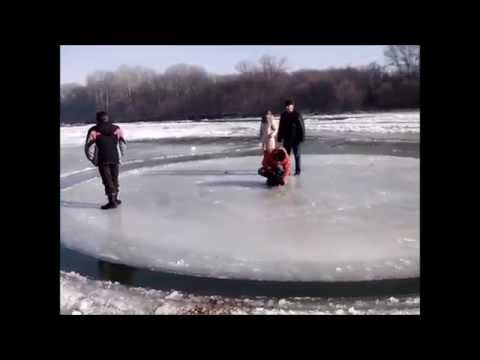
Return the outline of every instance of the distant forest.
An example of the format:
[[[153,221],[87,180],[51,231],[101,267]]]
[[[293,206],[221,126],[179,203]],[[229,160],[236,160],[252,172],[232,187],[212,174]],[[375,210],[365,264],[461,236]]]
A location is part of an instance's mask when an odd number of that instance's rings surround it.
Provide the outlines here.
[[[97,71],[87,76],[86,85],[66,84],[61,85],[61,123],[93,123],[96,111],[105,110],[111,114],[112,120],[118,122],[171,120],[257,116],[269,109],[278,114],[282,109],[283,99],[293,99],[301,111],[307,113],[332,113],[348,111],[396,110],[418,108],[420,99],[420,48],[413,45],[385,46],[384,54],[387,65],[381,66],[376,63],[356,68],[351,67],[322,70],[306,69],[289,72],[287,59],[264,56],[256,63],[241,60],[236,67],[237,73],[230,75],[217,75],[208,73],[199,66],[180,64],[172,66],[161,74],[151,69],[140,67],[121,66],[115,71]]]

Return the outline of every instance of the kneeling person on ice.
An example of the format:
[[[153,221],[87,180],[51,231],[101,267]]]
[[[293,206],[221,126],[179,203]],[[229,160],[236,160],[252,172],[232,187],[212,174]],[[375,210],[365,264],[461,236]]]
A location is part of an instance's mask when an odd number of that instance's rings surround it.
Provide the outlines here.
[[[126,147],[126,142],[120,127],[111,123],[106,112],[102,111],[96,114],[96,118],[97,124],[88,130],[85,146],[85,153],[87,157],[99,170],[108,200],[108,203],[102,206],[101,209],[110,209],[115,208],[122,203],[118,198],[119,186],[118,176],[119,174],[119,166],[121,158],[124,154]]]
[[[258,169],[258,174],[267,178],[267,185],[272,186],[285,185],[289,176],[291,175],[291,167],[290,158],[286,151],[282,146],[270,152],[265,152],[263,161],[262,162],[262,168]]]

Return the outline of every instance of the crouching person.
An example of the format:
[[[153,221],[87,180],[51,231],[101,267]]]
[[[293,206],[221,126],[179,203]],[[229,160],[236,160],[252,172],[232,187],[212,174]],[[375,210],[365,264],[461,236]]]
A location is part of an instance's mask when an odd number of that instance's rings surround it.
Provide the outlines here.
[[[119,188],[119,165],[126,148],[126,143],[122,131],[119,126],[113,124],[109,121],[109,117],[107,113],[102,111],[96,114],[96,120],[97,124],[88,130],[85,146],[85,153],[87,157],[94,165],[98,167],[101,178],[105,189],[105,193],[108,199],[108,203],[102,206],[101,209],[110,209],[115,208],[122,203],[118,198]]]
[[[270,152],[265,152],[264,158],[262,162],[262,168],[258,169],[258,174],[267,178],[267,185],[272,186],[284,185],[288,182],[288,178],[291,174],[291,169],[290,158],[284,148],[280,147]]]

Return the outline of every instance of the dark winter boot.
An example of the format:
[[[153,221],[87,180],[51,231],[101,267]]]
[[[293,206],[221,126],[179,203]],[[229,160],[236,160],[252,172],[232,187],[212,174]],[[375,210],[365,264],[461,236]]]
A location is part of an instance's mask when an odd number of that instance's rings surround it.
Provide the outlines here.
[[[114,194],[108,194],[108,203],[100,207],[104,210],[109,209],[116,208],[117,206],[116,201],[115,203],[115,198]]]
[[[119,205],[123,202],[119,199],[118,198],[118,193],[114,193],[114,199],[116,204]]]

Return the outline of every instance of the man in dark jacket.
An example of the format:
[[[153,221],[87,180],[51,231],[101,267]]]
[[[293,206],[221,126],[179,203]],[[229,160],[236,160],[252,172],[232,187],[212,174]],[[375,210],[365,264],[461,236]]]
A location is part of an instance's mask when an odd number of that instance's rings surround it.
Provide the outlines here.
[[[285,111],[281,114],[278,135],[278,142],[281,142],[289,155],[291,155],[291,151],[293,150],[295,158],[295,175],[300,175],[301,171],[301,151],[300,144],[304,141],[305,135],[305,128],[303,119],[301,114],[294,110],[294,102],[288,99],[285,103]]]
[[[110,209],[115,208],[122,203],[118,198],[119,186],[118,178],[120,161],[126,148],[126,142],[120,127],[111,123],[106,112],[101,111],[96,114],[97,124],[88,130],[85,146],[85,153],[88,159],[96,166],[98,166],[99,170],[108,200],[107,204],[100,207],[103,209]]]

